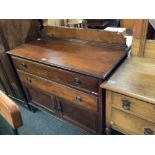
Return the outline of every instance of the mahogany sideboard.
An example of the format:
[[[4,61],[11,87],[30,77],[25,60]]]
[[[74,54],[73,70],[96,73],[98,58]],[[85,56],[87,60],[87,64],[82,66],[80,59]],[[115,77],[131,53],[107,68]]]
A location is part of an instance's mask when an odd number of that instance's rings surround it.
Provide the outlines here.
[[[92,34],[92,36],[101,33],[88,30],[77,30],[76,28],[75,33],[80,37],[87,38],[89,41],[80,40],[76,38],[73,39],[69,38],[66,39],[57,37],[48,38],[34,41],[22,45],[8,52],[11,57],[28,100],[28,105],[29,105],[43,109],[58,117],[68,121],[82,129],[85,133],[92,134],[103,134],[104,129],[105,107],[104,100],[105,92],[100,87],[101,84],[119,64],[123,61],[127,54],[127,50],[124,48],[118,48],[118,46],[108,46],[104,43],[94,42],[89,39],[92,37],[86,36]],[[69,29],[67,33],[67,28],[63,31],[61,28],[61,35],[66,35],[70,37],[69,35],[73,35],[74,30]],[[108,35],[101,35],[98,39],[105,39],[109,41]],[[82,33],[77,33],[77,31],[86,31],[90,32],[82,36]],[[111,33],[114,37],[115,41],[119,42],[118,35],[114,35]],[[56,30],[52,31],[56,34]],[[57,35],[60,35],[59,30]],[[101,32],[107,34],[107,32]]]

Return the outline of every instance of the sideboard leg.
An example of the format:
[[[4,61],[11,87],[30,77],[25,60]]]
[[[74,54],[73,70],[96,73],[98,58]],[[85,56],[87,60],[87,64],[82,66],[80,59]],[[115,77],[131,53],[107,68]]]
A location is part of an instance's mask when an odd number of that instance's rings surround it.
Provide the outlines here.
[[[13,129],[13,131],[14,135],[18,135],[18,129]]]
[[[111,135],[111,128],[106,128],[106,132],[105,130],[106,134],[107,135]]]
[[[34,114],[38,109],[37,108],[31,105],[29,105],[30,111],[32,111]]]

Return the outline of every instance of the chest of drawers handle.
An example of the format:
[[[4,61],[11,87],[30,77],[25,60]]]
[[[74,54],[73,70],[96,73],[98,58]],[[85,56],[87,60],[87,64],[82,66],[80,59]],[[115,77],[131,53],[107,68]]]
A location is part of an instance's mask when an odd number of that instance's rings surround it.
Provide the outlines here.
[[[130,108],[131,102],[127,100],[122,100],[122,108],[125,110],[130,110]]]
[[[21,64],[24,69],[27,69],[27,65],[24,63]]]
[[[81,84],[81,80],[79,78],[75,78],[74,80],[76,84],[79,84],[77,85]]]
[[[76,96],[76,100],[79,100],[77,101],[82,102],[82,98],[80,96]]]
[[[30,83],[32,83],[32,79],[29,77],[27,77],[27,81]]]
[[[144,135],[153,135],[153,130],[149,128],[144,128]]]

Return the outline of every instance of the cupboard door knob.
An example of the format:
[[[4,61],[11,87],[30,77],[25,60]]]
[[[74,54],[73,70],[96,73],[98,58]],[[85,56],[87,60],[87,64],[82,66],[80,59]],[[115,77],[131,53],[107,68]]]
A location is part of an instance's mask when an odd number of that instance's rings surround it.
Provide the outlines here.
[[[22,63],[23,68],[25,68],[26,70],[27,66],[25,63],[24,63]]]
[[[144,128],[144,135],[153,135],[153,130],[149,128]]]
[[[81,82],[79,78],[75,78],[74,80],[76,84],[80,84]]]
[[[126,100],[122,100],[122,106],[124,110],[130,110],[130,105],[131,105],[130,101]]]
[[[82,102],[82,98],[80,96],[76,96],[76,100],[77,100],[81,102]]]
[[[32,83],[32,81],[30,77],[27,78],[27,79],[29,83]]]

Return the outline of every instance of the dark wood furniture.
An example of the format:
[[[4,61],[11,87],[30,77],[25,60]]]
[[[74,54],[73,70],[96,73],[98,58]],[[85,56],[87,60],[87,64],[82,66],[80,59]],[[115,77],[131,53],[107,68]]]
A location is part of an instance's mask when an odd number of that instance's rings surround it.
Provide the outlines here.
[[[15,135],[19,134],[18,133],[18,128],[22,126],[23,124],[23,123],[20,111],[18,106],[7,96],[1,91],[0,92],[0,114],[7,122],[12,128]]]
[[[119,20],[115,19],[84,19],[85,27],[89,28],[90,29],[104,29],[108,27],[118,27],[119,25]]]
[[[28,99],[28,104],[36,107],[40,107],[46,110],[52,114],[58,117],[68,121],[83,129],[84,132],[94,134],[102,134],[104,127],[104,98],[105,93],[101,90],[100,85],[126,56],[127,52],[125,48],[125,40],[122,35],[112,32],[107,32],[92,30],[75,29],[65,28],[48,28],[48,36],[52,35],[52,38],[45,38],[24,44],[8,52],[11,56],[14,65],[22,84]],[[113,39],[110,44],[110,39],[113,35]],[[96,41],[93,41],[93,35],[95,37]],[[88,39],[87,41],[80,38],[84,38]],[[100,42],[104,40],[105,42]]]
[[[17,103],[19,103],[27,107],[27,101],[25,96],[15,72],[14,69],[6,52],[7,51],[20,45],[35,38],[37,38],[38,28],[38,21],[36,20],[31,20],[29,19],[25,20],[13,19],[15,20],[7,19],[0,19],[0,90],[1,90],[10,97]]]

